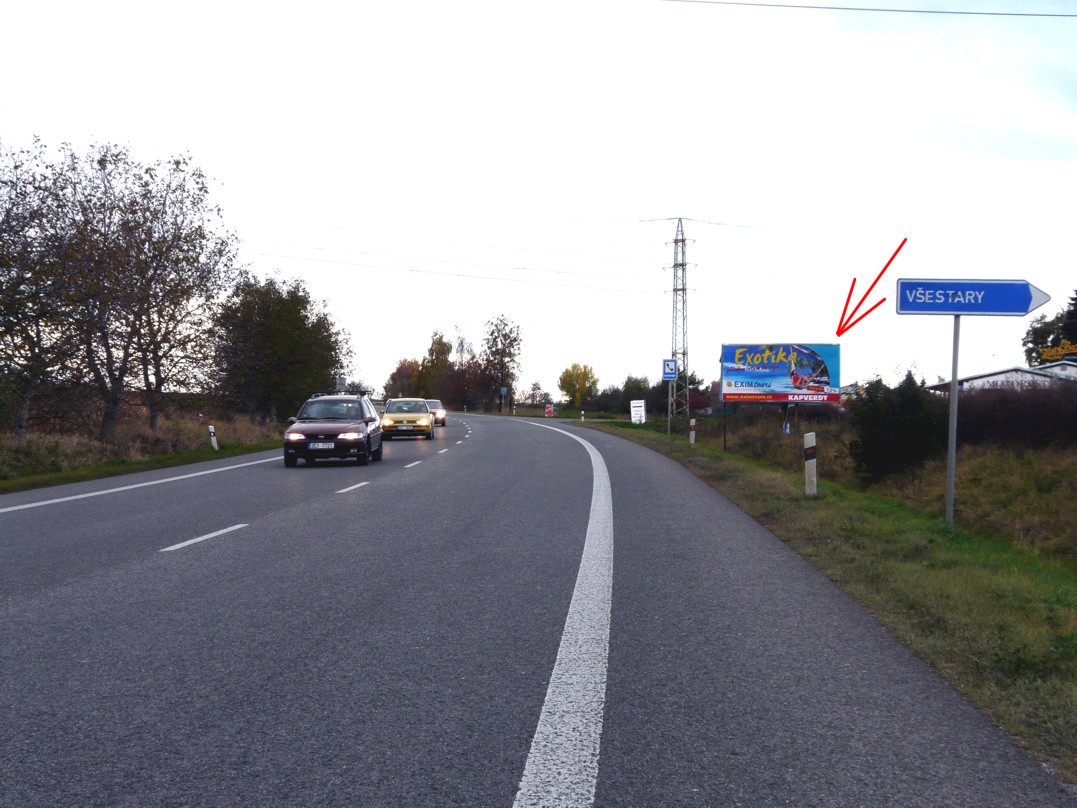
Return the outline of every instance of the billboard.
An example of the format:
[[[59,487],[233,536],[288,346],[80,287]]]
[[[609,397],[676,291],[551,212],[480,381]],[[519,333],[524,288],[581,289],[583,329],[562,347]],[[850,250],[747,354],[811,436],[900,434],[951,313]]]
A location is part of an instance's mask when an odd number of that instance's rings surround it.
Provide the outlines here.
[[[836,344],[811,344],[774,343],[770,344],[739,344],[722,346],[721,400],[726,401],[746,401],[784,403],[840,402],[840,346]]]

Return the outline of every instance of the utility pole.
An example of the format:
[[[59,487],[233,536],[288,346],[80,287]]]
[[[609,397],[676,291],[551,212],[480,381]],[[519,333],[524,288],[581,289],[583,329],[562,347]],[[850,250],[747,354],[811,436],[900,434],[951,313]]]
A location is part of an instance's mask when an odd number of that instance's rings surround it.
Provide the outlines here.
[[[672,416],[690,416],[687,356],[687,299],[685,238],[682,219],[678,218],[674,247],[673,280],[673,317],[671,357],[677,359],[678,377],[670,383],[670,411]]]

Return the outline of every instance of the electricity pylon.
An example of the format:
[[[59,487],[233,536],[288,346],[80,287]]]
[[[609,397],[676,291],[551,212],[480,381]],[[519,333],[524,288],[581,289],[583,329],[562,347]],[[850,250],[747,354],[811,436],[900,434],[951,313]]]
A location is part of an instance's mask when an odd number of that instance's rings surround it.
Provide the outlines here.
[[[687,323],[686,244],[682,219],[678,218],[674,245],[673,280],[673,301],[672,358],[677,359],[678,378],[671,382],[670,395],[670,414],[675,417],[680,415],[689,416],[689,393],[687,359]]]

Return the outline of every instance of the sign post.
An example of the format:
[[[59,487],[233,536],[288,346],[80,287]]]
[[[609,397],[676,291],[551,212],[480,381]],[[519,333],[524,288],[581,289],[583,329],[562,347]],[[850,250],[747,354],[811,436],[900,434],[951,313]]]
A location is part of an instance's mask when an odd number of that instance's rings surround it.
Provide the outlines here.
[[[897,314],[950,315],[954,316],[952,370],[950,388],[946,499],[946,525],[953,528],[956,479],[956,447],[959,386],[958,369],[960,322],[961,315],[1000,316],[1024,316],[1049,301],[1051,297],[1027,281],[1019,280],[920,279],[897,279]]]
[[[662,379],[669,382],[667,397],[667,435],[671,434],[672,407],[673,389],[673,383],[676,379],[678,374],[677,364],[677,358],[663,360],[663,374]]]

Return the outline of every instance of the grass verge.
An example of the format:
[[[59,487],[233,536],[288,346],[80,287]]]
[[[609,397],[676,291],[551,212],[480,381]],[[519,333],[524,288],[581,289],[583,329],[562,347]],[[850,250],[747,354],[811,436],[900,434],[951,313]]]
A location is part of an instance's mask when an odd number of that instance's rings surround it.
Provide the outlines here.
[[[701,444],[689,446],[684,436],[667,436],[626,424],[594,422],[586,425],[627,437],[681,463],[771,530],[869,611],[984,714],[1064,782],[1077,787],[1077,567],[1071,559],[1049,557],[1032,550],[968,532],[948,530],[941,519],[895,501],[821,481],[817,498],[804,497],[803,477],[722,451],[720,446]]]
[[[134,460],[113,459],[83,467],[79,467],[0,480],[0,494],[104,478],[137,472],[177,466],[223,458],[227,458],[281,447],[277,439],[255,443],[233,443],[219,444],[219,450],[215,451],[210,448],[184,451]]]

